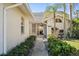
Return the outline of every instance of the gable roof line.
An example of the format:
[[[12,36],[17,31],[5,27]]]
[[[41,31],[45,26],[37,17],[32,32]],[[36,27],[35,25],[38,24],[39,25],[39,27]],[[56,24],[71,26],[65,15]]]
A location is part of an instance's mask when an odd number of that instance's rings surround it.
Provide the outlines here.
[[[27,8],[27,10],[28,10],[30,15],[32,16],[33,20],[35,19],[30,7],[29,4],[25,3],[24,4],[25,8]]]

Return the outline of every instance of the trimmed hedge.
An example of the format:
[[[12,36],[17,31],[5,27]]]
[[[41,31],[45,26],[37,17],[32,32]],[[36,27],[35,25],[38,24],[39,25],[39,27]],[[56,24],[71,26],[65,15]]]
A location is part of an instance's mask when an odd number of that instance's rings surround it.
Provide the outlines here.
[[[68,44],[67,43],[55,38],[51,37],[49,37],[48,40],[48,51],[49,55],[56,56],[73,56],[77,55],[75,56],[79,55],[79,50],[77,50],[77,49],[73,47]]]
[[[34,45],[34,41],[36,40],[36,36],[33,35],[29,37],[24,41],[26,42],[23,42],[19,45],[18,45],[6,54],[6,56],[27,56],[29,54],[30,50]]]

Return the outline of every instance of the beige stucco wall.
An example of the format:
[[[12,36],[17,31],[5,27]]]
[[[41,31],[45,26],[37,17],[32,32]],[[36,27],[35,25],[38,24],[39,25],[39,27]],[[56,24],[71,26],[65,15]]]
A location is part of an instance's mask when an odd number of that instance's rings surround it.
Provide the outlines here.
[[[21,10],[20,9],[19,7],[15,7],[13,8],[7,9],[6,12],[6,17],[5,15],[6,19],[4,20],[8,21],[6,23],[6,43],[5,41],[6,45],[7,51],[11,50],[11,49],[22,42],[28,37],[30,36],[28,35],[32,35],[30,33],[31,31],[32,25],[30,21],[34,20],[33,19],[31,15],[32,14],[29,14],[28,10],[23,10],[25,11]],[[13,4],[0,4],[0,54],[2,54],[4,49],[4,41],[3,43],[4,39],[3,37],[4,33],[3,31],[3,27],[4,23],[3,25],[4,21],[3,23],[4,17],[4,12],[3,12],[5,7],[12,5]],[[25,18],[24,19],[24,28],[25,26],[24,30],[24,34],[21,33],[21,17]],[[21,6],[22,6],[22,5],[21,4]],[[26,12],[26,13],[25,14],[25,12]]]
[[[47,19],[47,35],[52,34],[51,32],[51,28],[54,28],[54,20],[52,16],[45,19],[46,21]],[[60,23],[56,22],[56,27],[61,30],[63,29],[64,31],[64,19],[62,17],[58,17],[56,14],[56,18],[60,18],[62,21],[62,23]],[[67,29],[71,26],[69,26],[69,21],[70,20],[66,19],[65,24],[65,29],[67,33]],[[58,32],[59,31],[56,31],[56,35]],[[61,16],[63,16],[62,14]]]
[[[0,4],[0,54],[4,53],[3,52],[3,6],[4,5]]]
[[[7,41],[6,45],[7,43],[6,47],[7,45],[7,50],[10,50],[11,49],[25,40],[25,37],[26,39],[29,35],[29,20],[28,15],[25,15],[20,12],[22,11],[18,11],[20,10],[16,7],[17,8],[12,8],[7,10],[7,40],[5,41]],[[23,34],[21,34],[21,17],[23,17],[25,22],[25,33]]]
[[[52,19],[48,19],[47,24],[47,37],[50,33],[51,35],[51,27],[55,26],[53,24],[53,23]]]

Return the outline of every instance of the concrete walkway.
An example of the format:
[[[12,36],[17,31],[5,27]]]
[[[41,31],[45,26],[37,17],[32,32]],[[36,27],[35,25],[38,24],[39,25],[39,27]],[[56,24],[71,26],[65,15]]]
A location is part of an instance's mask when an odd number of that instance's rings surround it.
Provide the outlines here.
[[[48,56],[48,53],[45,47],[44,41],[46,41],[42,38],[37,38],[36,43],[35,41],[35,45],[31,54],[31,56]]]

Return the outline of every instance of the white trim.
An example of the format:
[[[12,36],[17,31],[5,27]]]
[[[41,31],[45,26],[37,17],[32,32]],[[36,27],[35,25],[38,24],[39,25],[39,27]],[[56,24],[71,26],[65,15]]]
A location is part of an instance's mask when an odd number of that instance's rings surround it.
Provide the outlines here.
[[[4,16],[4,28],[3,26],[4,30],[3,28],[4,32],[4,49],[3,53],[6,54],[6,22],[7,24],[6,19],[6,11],[5,8],[3,12],[4,14],[3,18]]]
[[[8,9],[16,7],[20,5],[23,5],[21,4],[14,4],[12,5],[7,7],[4,9]]]
[[[30,7],[29,4],[26,3],[25,5],[30,13],[33,19],[34,20],[35,20],[35,16],[34,16]]]

